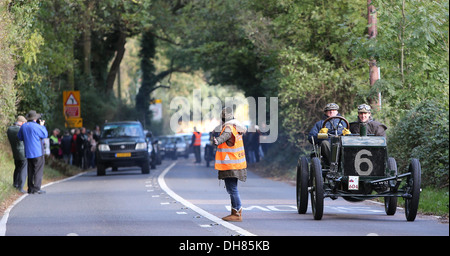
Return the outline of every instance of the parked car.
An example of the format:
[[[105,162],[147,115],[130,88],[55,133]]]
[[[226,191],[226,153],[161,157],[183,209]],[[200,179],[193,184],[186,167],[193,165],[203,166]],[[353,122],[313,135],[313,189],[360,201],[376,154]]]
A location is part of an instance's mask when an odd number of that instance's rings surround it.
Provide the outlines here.
[[[100,139],[97,145],[96,155],[97,171],[97,175],[101,176],[106,174],[106,169],[110,167],[114,168],[121,167],[140,166],[142,174],[146,174],[150,173],[151,155],[153,151],[151,143],[148,143],[141,123],[137,121],[125,121],[121,122],[114,122],[106,123],[102,126],[101,131]]]
[[[167,155],[166,145],[169,141],[169,137],[167,136],[158,136],[156,139],[157,141],[160,153],[160,156],[161,160],[164,160]]]
[[[167,136],[164,145],[165,153],[165,157],[167,157],[175,160],[176,158],[177,160],[177,153],[176,138],[172,136]]]
[[[190,145],[192,134],[190,136],[187,134],[176,134],[172,136],[176,139],[174,141],[176,145],[176,146],[177,157],[180,156],[187,158],[189,157],[190,149]]]
[[[187,152],[187,156],[184,156],[187,158],[191,152],[192,153],[193,153],[193,149],[190,145],[192,141],[192,139],[193,133],[180,133],[176,134],[176,136],[179,136],[183,137],[188,146]]]

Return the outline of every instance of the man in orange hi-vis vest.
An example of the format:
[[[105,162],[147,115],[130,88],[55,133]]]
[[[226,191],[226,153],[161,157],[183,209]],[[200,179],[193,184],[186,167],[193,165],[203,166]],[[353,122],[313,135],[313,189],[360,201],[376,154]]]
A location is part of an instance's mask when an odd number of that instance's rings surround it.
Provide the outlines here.
[[[246,132],[246,128],[233,118],[233,108],[227,107],[222,110],[222,123],[220,137],[214,138],[214,142],[217,147],[215,159],[215,169],[218,170],[218,178],[224,180],[226,188],[231,200],[231,214],[221,219],[226,221],[242,221],[242,208],[239,191],[238,190],[238,180],[245,182],[247,177],[247,166],[242,135]]]
[[[196,159],[195,163],[201,163],[200,149],[201,145],[201,133],[197,131],[196,127],[194,127],[194,130],[192,138],[191,144],[193,147],[193,151]]]

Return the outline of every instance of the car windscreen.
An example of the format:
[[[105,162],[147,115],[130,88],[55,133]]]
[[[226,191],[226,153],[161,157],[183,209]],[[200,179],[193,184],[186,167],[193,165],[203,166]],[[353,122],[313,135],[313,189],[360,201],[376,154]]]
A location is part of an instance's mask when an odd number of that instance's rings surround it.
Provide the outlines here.
[[[144,137],[144,134],[142,128],[139,124],[106,124],[103,129],[103,130],[101,134],[101,138],[108,138],[127,137]]]

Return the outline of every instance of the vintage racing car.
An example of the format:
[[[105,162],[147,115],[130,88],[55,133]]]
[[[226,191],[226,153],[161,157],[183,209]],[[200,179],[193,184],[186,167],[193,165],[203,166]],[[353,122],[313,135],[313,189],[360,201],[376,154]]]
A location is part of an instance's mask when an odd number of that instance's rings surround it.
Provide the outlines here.
[[[331,164],[321,163],[320,146],[313,142],[313,151],[310,156],[300,156],[297,167],[296,197],[298,213],[305,214],[308,206],[308,194],[310,194],[313,217],[316,221],[322,219],[324,208],[324,198],[328,197],[334,200],[340,197],[348,201],[357,202],[378,197],[384,197],[386,215],[394,215],[397,208],[397,200],[399,196],[405,199],[405,213],[407,221],[414,221],[417,213],[421,188],[421,167],[418,159],[412,159],[407,170],[403,174],[398,174],[397,165],[395,159],[388,156],[386,138],[381,136],[373,136],[366,134],[366,128],[362,125],[360,134],[354,134],[343,136],[336,134],[319,134],[318,139],[331,138]],[[340,123],[349,127],[348,121],[339,115],[325,119],[323,127],[329,122],[333,125],[332,119],[338,118]]]

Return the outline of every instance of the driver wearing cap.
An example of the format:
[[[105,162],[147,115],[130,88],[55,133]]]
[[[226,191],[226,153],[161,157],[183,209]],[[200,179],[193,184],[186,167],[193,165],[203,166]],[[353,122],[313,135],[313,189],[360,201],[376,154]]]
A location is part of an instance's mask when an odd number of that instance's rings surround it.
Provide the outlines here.
[[[338,119],[333,119],[326,123],[326,127],[322,128],[325,120],[330,117],[341,116],[338,112],[339,106],[335,103],[328,103],[324,109],[324,114],[323,119],[318,121],[310,131],[308,136],[308,140],[312,143],[314,138],[314,143],[319,144],[321,149],[321,154],[323,157],[324,163],[329,164],[330,162],[330,154],[331,150],[330,139],[318,139],[318,133],[328,133],[335,134],[336,131],[334,127],[337,127],[337,135],[346,135],[351,133],[346,127],[344,127],[342,122]]]

